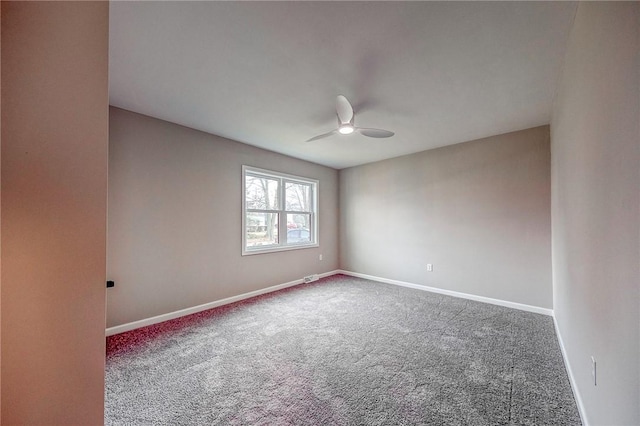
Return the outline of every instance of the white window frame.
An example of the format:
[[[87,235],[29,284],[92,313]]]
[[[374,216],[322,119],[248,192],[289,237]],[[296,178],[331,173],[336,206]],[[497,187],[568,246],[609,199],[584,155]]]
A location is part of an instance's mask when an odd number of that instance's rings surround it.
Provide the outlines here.
[[[242,168],[242,256],[251,255],[319,247],[319,230],[318,219],[319,203],[318,199],[319,187],[319,181],[314,179],[243,165]],[[257,175],[279,180],[279,205],[277,210],[257,209],[247,209],[246,196],[246,180],[247,174],[252,175]],[[252,212],[265,213],[274,213],[278,214],[278,232],[279,240],[278,244],[251,247],[247,247],[246,228],[247,214]],[[311,186],[311,212],[289,211],[285,210],[286,204],[284,193],[287,182],[306,184]],[[307,243],[294,243],[288,244],[282,240],[286,239],[287,229],[287,214],[300,214],[302,213],[311,215],[310,222],[312,226],[309,230],[311,242]]]

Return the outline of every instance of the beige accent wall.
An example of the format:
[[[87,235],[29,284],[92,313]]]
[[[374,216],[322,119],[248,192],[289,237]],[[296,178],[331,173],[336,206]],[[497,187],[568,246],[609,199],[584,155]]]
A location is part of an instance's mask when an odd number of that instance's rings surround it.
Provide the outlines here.
[[[552,209],[554,308],[557,322],[588,424],[593,425],[640,425],[640,288],[640,118],[639,51],[640,3],[579,3],[565,58],[563,74],[558,86],[551,125],[552,153]],[[596,357],[598,381],[594,386],[591,374],[591,356]]]
[[[535,128],[441,148],[352,168],[340,170],[340,240],[342,269],[375,276],[545,308],[552,308],[550,249],[550,169],[549,126]],[[433,272],[427,272],[427,263],[433,264]]]
[[[338,174],[336,170],[271,152],[139,114],[110,107],[108,275],[117,284],[108,290],[107,325],[111,327],[211,302],[299,279],[307,275],[338,269]],[[275,253],[241,256],[242,231],[241,226],[242,164],[320,180],[319,247]]]
[[[2,127],[1,125],[2,121],[1,94],[0,97],[0,425],[1,421],[2,406],[1,401],[2,401],[1,392],[2,387],[1,384],[1,370],[2,372],[1,355],[2,340],[1,338],[2,334],[1,330],[2,330],[1,322],[2,312],[1,305],[2,307],[2,300],[1,296],[2,292],[2,267],[1,244],[2,240],[1,235],[2,235],[1,230],[1,198],[2,200],[1,193],[1,152],[2,142],[1,144],[2,136]],[[0,75],[1,77],[1,49],[2,44],[1,39],[2,18],[1,20],[2,9],[0,5]],[[0,94],[2,93],[2,81],[0,76]]]
[[[2,404],[1,420],[3,425],[94,425],[103,423],[104,392],[106,228],[108,133],[108,2],[1,2],[2,75],[1,218],[2,269],[1,308]]]
[[[2,365],[1,361],[2,357],[1,355],[2,353],[1,349],[2,345],[2,328],[1,324],[2,312],[1,305],[2,307],[2,300],[1,296],[2,292],[2,267],[1,244],[2,240],[1,235],[2,235],[1,228],[1,210],[2,212],[1,203],[1,187],[2,189],[1,180],[1,167],[2,127],[1,125],[2,121],[1,94],[0,96],[0,423],[1,425],[2,411],[2,391],[1,393],[2,385],[1,377]],[[1,59],[2,53],[1,55],[2,48],[1,50],[2,42],[1,44],[2,36],[1,38],[2,21],[1,17],[2,13],[2,9],[0,5],[0,95],[2,92],[1,63],[2,63]]]

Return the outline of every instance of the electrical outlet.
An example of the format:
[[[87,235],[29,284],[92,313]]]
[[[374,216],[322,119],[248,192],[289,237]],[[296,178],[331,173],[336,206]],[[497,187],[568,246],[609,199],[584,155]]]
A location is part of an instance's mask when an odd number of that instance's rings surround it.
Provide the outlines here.
[[[323,260],[323,256],[321,253],[319,256],[319,260],[322,261]]]
[[[428,272],[432,272],[433,270],[433,265],[431,264],[427,264],[427,270]]]
[[[595,356],[591,356],[592,366],[592,373],[593,382],[594,386],[597,386],[597,363],[594,357]]]

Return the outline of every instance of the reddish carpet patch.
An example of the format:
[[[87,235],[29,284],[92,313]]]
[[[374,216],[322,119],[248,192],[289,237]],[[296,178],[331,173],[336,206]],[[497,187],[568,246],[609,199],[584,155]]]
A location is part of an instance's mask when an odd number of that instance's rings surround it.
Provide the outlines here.
[[[107,337],[106,340],[106,358],[141,349],[147,346],[152,342],[164,337],[172,335],[191,327],[201,324],[206,320],[223,316],[241,307],[257,303],[298,289],[302,286],[309,286],[332,280],[337,278],[337,276],[331,276],[316,282],[286,288],[278,291],[257,296],[247,299],[222,306],[144,327]]]

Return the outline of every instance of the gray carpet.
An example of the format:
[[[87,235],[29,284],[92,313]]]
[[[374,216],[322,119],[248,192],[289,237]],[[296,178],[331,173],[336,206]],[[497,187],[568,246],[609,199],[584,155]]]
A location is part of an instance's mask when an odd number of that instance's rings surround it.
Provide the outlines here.
[[[109,338],[106,371],[105,424],[110,425],[507,425],[580,425],[580,421],[550,317],[452,297],[338,275],[312,283]]]

